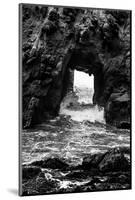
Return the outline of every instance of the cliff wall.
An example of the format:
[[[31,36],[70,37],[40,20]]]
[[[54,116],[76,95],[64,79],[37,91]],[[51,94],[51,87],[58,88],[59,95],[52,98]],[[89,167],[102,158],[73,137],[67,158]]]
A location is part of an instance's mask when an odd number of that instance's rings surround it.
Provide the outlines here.
[[[94,86],[95,92],[93,98],[93,103],[104,106],[105,110],[105,116],[106,122],[121,128],[130,126],[130,90],[131,86],[130,81],[131,60],[130,53],[130,41],[131,29],[130,25],[131,15],[130,11],[103,10],[76,8],[49,7],[33,5],[22,5],[22,38],[23,42],[22,47],[22,79],[23,117],[23,127],[27,128],[32,126],[58,114],[61,101],[70,87],[72,86],[71,70],[76,69],[94,76]]]

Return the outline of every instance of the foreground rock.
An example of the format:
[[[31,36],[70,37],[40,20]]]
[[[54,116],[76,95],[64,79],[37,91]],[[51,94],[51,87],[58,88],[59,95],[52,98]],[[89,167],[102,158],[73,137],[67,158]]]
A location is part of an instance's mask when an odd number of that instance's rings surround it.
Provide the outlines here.
[[[43,168],[59,169],[66,169],[68,166],[68,164],[67,164],[61,160],[57,158],[49,158],[49,159],[38,161],[33,162],[31,165],[33,166],[37,166]]]
[[[52,180],[46,177],[44,173],[39,173],[39,175],[37,175],[37,176],[33,178],[28,180],[27,182],[23,182],[23,195],[30,195],[41,194],[39,195],[43,194],[48,193],[53,193],[57,191],[58,183],[58,181],[56,180]]]
[[[38,167],[32,166],[23,166],[22,171],[22,178],[25,179],[30,179],[38,175],[41,171],[42,170]]]
[[[108,152],[107,152],[102,160],[99,164],[99,170],[102,172],[109,172],[113,171],[111,172],[124,171],[129,171],[130,167],[130,163],[123,153],[120,150],[116,149],[115,150]]]
[[[122,189],[131,189],[131,176],[130,153],[130,148],[115,148],[104,153],[99,153],[92,155],[90,155],[84,158],[82,164],[78,166],[70,166],[57,158],[50,159],[34,162],[27,166],[24,166],[23,171],[23,195],[25,195],[55,193],[82,192],[107,190]],[[41,171],[40,167],[42,169],[42,173]]]
[[[83,169],[96,171],[104,173],[109,172],[126,171],[130,171],[130,162],[126,155],[126,152],[128,152],[128,155],[130,150],[129,150],[126,148],[115,148],[111,150],[104,153],[100,153],[92,155],[89,156],[84,158],[82,163],[82,167]]]

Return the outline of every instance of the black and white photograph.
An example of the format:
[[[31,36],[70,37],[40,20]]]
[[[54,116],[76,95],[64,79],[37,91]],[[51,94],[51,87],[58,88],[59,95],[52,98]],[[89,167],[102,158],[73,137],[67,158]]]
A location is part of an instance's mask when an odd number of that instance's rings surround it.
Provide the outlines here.
[[[19,4],[19,89],[20,109],[19,154],[19,195],[23,196],[72,193],[93,192],[119,190],[127,190],[131,189],[131,161],[131,141],[132,137],[131,130],[131,36],[131,17],[132,11],[123,9],[79,7],[35,4]]]

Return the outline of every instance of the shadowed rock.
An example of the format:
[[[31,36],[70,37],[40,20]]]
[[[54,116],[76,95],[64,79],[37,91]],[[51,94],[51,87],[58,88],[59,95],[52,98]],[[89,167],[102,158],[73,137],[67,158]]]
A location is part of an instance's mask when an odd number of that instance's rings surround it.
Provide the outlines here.
[[[41,171],[42,170],[38,167],[34,166],[23,166],[22,169],[22,178],[25,179],[30,179],[38,175]]]
[[[100,155],[100,153],[98,154],[91,155],[89,156],[84,158],[82,164],[83,168],[86,169],[90,170],[92,168],[96,168],[94,169],[98,168],[98,166],[102,159],[104,158],[105,154],[101,153]]]
[[[122,147],[124,148],[115,148],[104,153],[97,153],[93,155],[86,156],[83,160],[82,165],[74,166],[70,166],[65,163],[57,158],[51,158],[44,160],[34,162],[27,166],[23,166],[23,195],[39,194],[56,193],[81,192],[110,190],[119,189],[127,189],[131,188],[130,160],[125,156],[130,154],[130,149]],[[42,173],[40,167],[43,168],[50,168],[48,169],[42,169]],[[65,188],[65,183],[67,184]]]
[[[40,174],[35,177],[24,182],[23,184],[23,188],[22,195],[28,196],[29,195],[36,194],[40,194],[53,193],[55,192],[58,186],[58,182],[59,183],[57,180],[52,180],[45,177],[44,173],[41,172]]]
[[[47,158],[49,159],[38,161],[34,161],[36,162],[31,163],[31,165],[36,166],[38,166],[44,168],[59,169],[64,169],[68,167],[68,166],[69,165],[57,158]]]
[[[111,172],[118,171],[129,171],[130,169],[130,164],[128,160],[124,155],[123,153],[116,149],[115,149],[111,151],[106,154],[102,160],[99,165],[99,170],[102,172],[109,172],[113,171]]]
[[[125,155],[130,153],[130,150],[123,147],[124,148],[116,148],[106,152],[107,153],[99,153],[85,157],[83,160],[82,164],[82,168],[86,170],[92,170],[93,174],[96,174],[98,172],[106,173],[107,172],[124,171],[130,171],[130,162]]]

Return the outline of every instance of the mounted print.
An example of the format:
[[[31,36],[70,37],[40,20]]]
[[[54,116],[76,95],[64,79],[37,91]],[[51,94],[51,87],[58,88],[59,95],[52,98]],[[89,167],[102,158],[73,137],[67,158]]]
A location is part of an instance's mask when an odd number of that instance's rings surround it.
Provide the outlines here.
[[[20,16],[19,20],[20,24],[20,67],[20,122],[19,141],[20,145],[19,152],[20,161],[19,166],[19,194],[23,196],[65,193],[90,192],[131,189],[131,11],[127,10],[121,10],[78,7],[70,7],[33,4],[20,4],[19,7]]]

